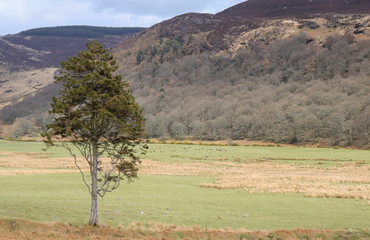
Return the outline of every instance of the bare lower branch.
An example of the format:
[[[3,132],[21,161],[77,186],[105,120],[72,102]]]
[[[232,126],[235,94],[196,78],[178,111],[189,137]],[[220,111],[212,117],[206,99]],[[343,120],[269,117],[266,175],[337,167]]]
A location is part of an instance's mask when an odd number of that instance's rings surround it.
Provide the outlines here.
[[[92,194],[89,184],[86,182],[84,174],[82,170],[79,166],[77,162],[77,158],[75,154],[72,151],[70,147],[66,144],[64,144],[64,147],[69,151],[70,155],[74,157],[74,162],[76,166],[79,170],[81,174],[82,178],[83,181],[86,186],[87,187],[90,194],[90,195]]]
[[[106,189],[99,190],[98,193],[100,197],[104,197],[104,196],[107,192],[111,192],[120,186],[120,180],[116,181],[115,180],[115,184],[110,190],[109,188],[109,184]],[[120,177],[120,173],[119,173],[117,177]]]
[[[117,158],[114,158],[116,159],[111,159],[111,169],[110,169],[105,172],[104,181],[101,186],[98,192],[102,191],[105,192],[109,189],[109,182],[110,176],[117,168],[118,161],[121,159]],[[108,155],[109,154],[109,150],[107,144],[106,146],[105,144],[103,152],[108,151]],[[119,178],[120,177],[120,173],[119,172],[117,177]],[[121,181],[118,179],[114,182]],[[104,187],[107,185],[107,186],[105,189]],[[106,193],[102,194],[104,195]],[[107,184],[108,182],[108,186]]]

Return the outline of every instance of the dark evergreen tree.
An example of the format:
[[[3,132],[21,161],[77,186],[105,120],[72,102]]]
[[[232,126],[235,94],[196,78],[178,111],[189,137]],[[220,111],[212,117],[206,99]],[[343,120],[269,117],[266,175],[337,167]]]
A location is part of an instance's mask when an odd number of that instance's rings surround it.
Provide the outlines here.
[[[49,113],[54,115],[54,119],[47,127],[47,131],[44,135],[46,138],[45,142],[49,145],[54,145],[54,138],[61,138],[60,144],[68,150],[74,158],[76,165],[82,174],[82,178],[91,196],[91,214],[89,224],[98,227],[97,203],[98,195],[102,197],[107,193],[117,188],[124,177],[129,181],[137,176],[137,166],[140,162],[139,158],[141,154],[145,153],[146,147],[140,139],[144,133],[142,112],[131,93],[128,83],[122,81],[122,76],[113,74],[117,69],[116,61],[113,55],[96,42],[86,42],[87,49],[75,56],[61,63],[62,69],[55,78],[57,83],[62,83],[64,88],[60,92],[59,96],[53,98],[52,107]],[[84,173],[77,162],[75,151],[79,151],[89,166],[91,182],[87,181]],[[109,163],[103,164],[103,158],[110,158]]]

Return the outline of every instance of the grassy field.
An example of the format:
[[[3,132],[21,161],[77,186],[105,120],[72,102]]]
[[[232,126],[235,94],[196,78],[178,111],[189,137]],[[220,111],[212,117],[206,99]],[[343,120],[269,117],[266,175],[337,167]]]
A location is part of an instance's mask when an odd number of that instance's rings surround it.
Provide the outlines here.
[[[184,162],[202,160],[206,161],[223,159],[228,160],[243,159],[241,160],[254,159],[273,159],[282,161],[295,160],[307,160],[305,161],[296,161],[295,164],[310,164],[319,160],[331,162],[337,160],[346,162],[351,161],[366,161],[367,164],[370,164],[370,150],[361,150],[326,148],[294,147],[277,147],[255,146],[217,146],[197,145],[175,144],[150,144],[150,148],[145,158],[163,161],[179,161]],[[39,142],[17,142],[0,140],[0,151],[26,152],[31,153],[49,154],[51,158],[65,157],[69,157],[67,152],[64,149],[55,147],[42,151],[45,145]]]
[[[139,172],[140,178],[133,183],[127,184],[123,183],[119,189],[99,201],[99,222],[113,227],[122,226],[126,227],[138,221],[148,228],[154,223],[174,224],[185,227],[198,226],[202,228],[213,229],[226,228],[256,230],[293,229],[297,228],[312,229],[369,229],[370,204],[370,152],[363,150],[291,147],[229,146],[215,146],[170,144],[150,144],[150,149]],[[44,222],[68,222],[79,225],[88,222],[90,201],[88,193],[80,178],[79,173],[57,171],[74,171],[72,160],[64,150],[59,148],[49,149],[47,154],[42,152],[43,144],[35,142],[18,142],[0,141],[0,154],[5,156],[0,158],[0,218],[18,218]]]
[[[281,161],[283,163],[290,162],[294,164],[311,164],[319,162],[327,162],[331,163],[335,160],[344,162],[357,161],[367,161],[368,165],[370,162],[370,151],[364,150],[339,149],[329,148],[292,147],[277,147],[255,146],[213,146],[201,145],[163,144],[152,144],[148,153],[148,158],[153,159],[157,159],[163,161],[182,161],[180,162],[203,160],[203,161],[216,160],[222,160],[233,161],[238,159],[243,160],[260,159]],[[290,161],[292,160],[306,160],[304,161]]]
[[[107,196],[99,202],[100,222],[106,225],[117,226],[122,225],[127,226],[134,222],[141,222],[145,224],[152,222],[172,224],[183,226],[199,226],[203,228],[219,228],[230,227],[235,229],[244,228],[251,230],[261,230],[305,228],[329,228],[333,229],[344,228],[368,228],[370,212],[369,206],[363,206],[360,201],[336,198],[308,198],[298,194],[253,194],[236,189],[228,190],[206,189],[198,187],[199,182],[208,180],[203,177],[164,176],[144,176],[134,183],[122,185],[118,190]],[[80,179],[79,173],[72,174],[52,174],[24,175],[8,177],[0,177],[2,185],[0,192],[0,218],[14,217],[39,221],[58,222],[68,222],[79,225],[87,222],[89,215],[89,196]]]

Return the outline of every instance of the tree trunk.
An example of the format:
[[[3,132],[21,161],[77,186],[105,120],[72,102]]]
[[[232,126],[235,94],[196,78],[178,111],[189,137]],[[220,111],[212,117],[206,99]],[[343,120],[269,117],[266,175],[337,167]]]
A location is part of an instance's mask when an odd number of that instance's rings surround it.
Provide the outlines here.
[[[89,223],[89,225],[96,226],[98,226],[98,222],[97,205],[98,195],[97,190],[97,165],[98,161],[97,156],[97,143],[92,142],[93,153],[92,172],[90,172],[92,181],[91,190],[91,213]]]

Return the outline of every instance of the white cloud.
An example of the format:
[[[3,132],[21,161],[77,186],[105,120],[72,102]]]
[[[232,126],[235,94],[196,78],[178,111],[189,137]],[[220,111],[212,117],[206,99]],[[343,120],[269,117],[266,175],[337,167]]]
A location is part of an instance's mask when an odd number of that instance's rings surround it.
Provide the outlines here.
[[[224,10],[237,4],[243,2],[239,0],[231,0],[227,1],[219,0],[215,0],[208,4],[207,4],[201,12],[216,13]]]
[[[15,33],[32,28],[50,26],[75,24],[74,21],[81,22],[85,17],[84,12],[93,12],[90,2],[79,2],[68,0],[58,1],[36,0],[32,1],[22,0],[18,0],[8,1],[0,0],[0,21],[7,24],[1,26],[0,34]],[[87,20],[85,24],[90,24]]]
[[[151,14],[155,14],[159,16],[172,16],[184,13],[191,12],[204,12],[215,13],[221,11],[238,3],[242,2],[242,0],[184,0],[157,0],[155,1],[145,0],[125,1],[119,0],[94,0],[93,2],[94,10],[99,11],[102,9],[111,9],[118,12],[129,12],[135,14],[144,15]]]
[[[17,33],[23,30],[40,27],[70,25],[84,25],[113,26],[117,27],[132,26],[149,27],[157,23],[183,13],[192,12],[205,12],[216,13],[243,1],[241,0],[186,0],[158,0],[154,1],[150,0],[136,0],[132,1],[126,0],[0,0],[0,21],[2,24],[0,30],[0,35],[11,33]]]

